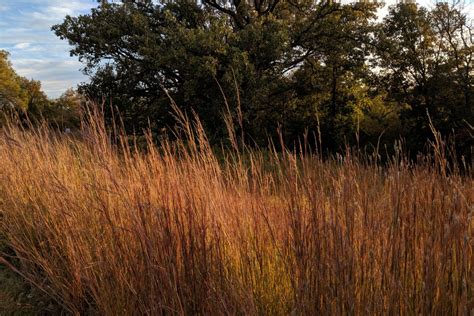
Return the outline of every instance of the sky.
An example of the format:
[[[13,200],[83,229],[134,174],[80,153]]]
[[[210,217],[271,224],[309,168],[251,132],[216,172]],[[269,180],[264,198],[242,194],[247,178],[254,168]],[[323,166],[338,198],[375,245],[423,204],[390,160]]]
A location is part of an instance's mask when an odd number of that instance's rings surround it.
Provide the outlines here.
[[[70,57],[69,52],[70,47],[67,42],[59,39],[51,30],[52,25],[60,23],[66,15],[77,15],[86,13],[97,4],[96,0],[0,0],[0,49],[10,52],[10,59],[15,70],[21,76],[41,81],[43,89],[50,99],[58,97],[70,87],[75,87],[78,83],[87,81],[87,77],[81,73],[82,64],[78,62],[77,57]]]
[[[82,64],[78,62],[77,57],[70,57],[69,52],[70,47],[67,42],[56,37],[51,30],[51,26],[62,22],[66,15],[75,16],[89,12],[91,8],[97,5],[97,0],[0,0],[0,49],[7,50],[10,54],[10,59],[16,72],[20,75],[31,79],[40,80],[44,91],[51,98],[57,98],[70,87],[75,88],[80,82],[85,82],[89,79],[81,73]],[[474,17],[474,0],[466,0],[468,9]],[[386,6],[381,10],[380,15],[385,14],[388,5],[394,4],[397,0],[385,0]],[[435,0],[418,0],[419,4],[431,6]]]

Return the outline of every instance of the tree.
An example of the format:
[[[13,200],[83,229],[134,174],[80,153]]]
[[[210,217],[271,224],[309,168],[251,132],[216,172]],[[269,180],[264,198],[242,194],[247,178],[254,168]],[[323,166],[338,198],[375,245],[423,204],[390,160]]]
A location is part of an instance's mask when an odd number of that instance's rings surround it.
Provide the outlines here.
[[[357,4],[353,7],[343,7],[329,16],[321,27],[320,43],[316,45],[310,40],[307,45],[312,45],[312,53],[296,71],[293,81],[294,86],[299,98],[307,98],[311,100],[306,104],[311,108],[312,116],[316,115],[320,118],[324,138],[327,142],[328,147],[336,148],[344,146],[345,142],[354,138],[357,127],[354,121],[355,109],[353,105],[358,97],[355,91],[368,83],[370,75],[370,70],[366,63],[367,59],[373,52],[373,35],[376,25],[371,21],[375,19],[373,7],[368,9],[362,4]]]
[[[27,97],[23,90],[18,77],[16,73],[13,69],[8,59],[8,52],[0,50],[0,109],[27,109]]]
[[[377,76],[378,87],[389,92],[390,98],[405,108],[401,114],[404,136],[408,136],[410,144],[413,148],[420,149],[431,135],[431,131],[427,113],[438,128],[445,136],[455,130],[459,132],[466,128],[465,120],[472,122],[472,101],[470,97],[472,93],[472,56],[473,51],[471,31],[467,24],[467,18],[457,7],[444,4],[439,4],[431,11],[417,5],[403,3],[391,8],[389,14],[381,25],[378,37],[378,66],[380,70]],[[468,135],[464,134],[460,142],[465,142]]]
[[[25,106],[24,108],[30,117],[31,118],[40,119],[44,111],[50,106],[50,102],[47,97],[45,93],[41,89],[41,82],[33,79],[30,80],[26,78],[22,77],[18,77],[17,79],[19,83],[21,91],[25,101]]]
[[[222,115],[225,110],[224,96],[231,108],[232,114],[238,116],[236,105],[240,101],[243,129],[257,143],[267,142],[268,132],[273,132],[290,117],[295,119],[293,126],[298,125],[299,110],[291,105],[306,106],[296,93],[297,87],[295,73],[312,63],[331,64],[335,74],[334,81],[339,88],[343,83],[338,79],[362,64],[366,54],[361,36],[368,31],[368,21],[374,17],[376,6],[363,4],[345,5],[329,2],[274,0],[247,1],[241,0],[224,1],[218,0],[178,1],[123,1],[119,3],[103,2],[89,14],[76,17],[66,17],[63,23],[52,27],[58,36],[73,45],[71,52],[86,64],[85,72],[91,75],[91,82],[81,87],[82,92],[96,100],[109,102],[119,109],[128,130],[138,132],[149,125],[155,130],[174,124],[169,107],[169,95],[184,109],[196,111],[215,140],[221,140],[225,132]],[[333,95],[333,109],[339,96],[337,88]],[[290,133],[289,138],[294,139],[296,134]],[[358,76],[357,71],[352,71],[353,76]]]
[[[66,129],[77,128],[80,124],[80,120],[82,116],[83,109],[85,108],[86,102],[85,98],[77,91],[71,88],[69,88],[58,98],[52,101],[46,115],[49,121],[58,126],[62,129]]]
[[[453,130],[457,139],[458,147],[463,148],[464,154],[468,154],[470,147],[474,145],[474,140],[472,136],[472,125],[474,121],[474,102],[473,97],[474,89],[473,82],[474,74],[473,70],[474,62],[474,31],[472,23],[470,24],[467,14],[462,12],[462,7],[460,2],[455,2],[452,6],[447,3],[438,3],[431,13],[433,23],[433,27],[436,32],[437,36],[439,51],[444,55],[444,60],[442,76],[444,80],[439,80],[438,85],[434,88],[437,90],[438,102],[444,105],[444,110],[447,115],[448,122],[447,127]]]
[[[67,90],[61,97],[53,101],[49,100],[46,95],[42,90],[40,81],[19,76],[16,73],[8,60],[8,53],[4,51],[0,51],[0,111],[10,114],[14,113],[18,114],[19,119],[30,123],[34,123],[45,120],[61,127],[73,127],[78,125],[81,115],[81,109],[85,99],[77,92],[71,89]]]

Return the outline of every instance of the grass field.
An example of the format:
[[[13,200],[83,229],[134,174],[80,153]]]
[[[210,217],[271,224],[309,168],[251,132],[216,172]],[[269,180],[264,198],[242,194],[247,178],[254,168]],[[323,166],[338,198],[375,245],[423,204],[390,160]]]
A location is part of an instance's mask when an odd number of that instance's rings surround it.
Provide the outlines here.
[[[442,142],[438,137],[432,155],[411,163],[399,152],[383,167],[377,160],[351,153],[324,160],[317,154],[277,153],[270,150],[229,149],[219,158],[213,153],[198,123],[183,122],[183,141],[165,142],[159,149],[149,145],[147,150],[137,150],[127,142],[112,143],[100,120],[91,120],[78,136],[62,135],[44,128],[25,130],[15,127],[5,128],[0,134],[0,235],[2,242],[0,275],[16,280],[19,294],[25,288],[52,301],[37,308],[55,308],[71,314],[131,315],[140,314],[245,314],[253,315],[376,314],[438,314],[467,315],[474,312],[474,182],[471,173],[460,174],[455,164],[448,164]],[[4,281],[0,285],[0,296],[7,296],[6,286]]]

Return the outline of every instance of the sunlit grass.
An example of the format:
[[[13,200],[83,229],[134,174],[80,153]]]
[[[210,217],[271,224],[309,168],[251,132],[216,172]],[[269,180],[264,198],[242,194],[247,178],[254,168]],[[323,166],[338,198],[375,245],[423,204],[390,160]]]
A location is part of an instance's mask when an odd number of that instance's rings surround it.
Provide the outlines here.
[[[438,142],[437,155],[414,164],[401,157],[393,158],[385,167],[351,153],[324,161],[317,155],[229,149],[223,160],[213,153],[199,124],[186,121],[182,125],[187,138],[177,142],[166,142],[158,149],[149,142],[148,150],[138,150],[125,141],[113,143],[99,119],[93,117],[78,136],[62,135],[43,128],[26,131],[16,127],[5,128],[0,135],[0,233],[12,255],[3,252],[0,260],[35,287],[51,296],[65,311],[76,314],[94,311],[104,315],[165,314],[467,314],[474,311],[474,240],[473,179],[448,168]]]

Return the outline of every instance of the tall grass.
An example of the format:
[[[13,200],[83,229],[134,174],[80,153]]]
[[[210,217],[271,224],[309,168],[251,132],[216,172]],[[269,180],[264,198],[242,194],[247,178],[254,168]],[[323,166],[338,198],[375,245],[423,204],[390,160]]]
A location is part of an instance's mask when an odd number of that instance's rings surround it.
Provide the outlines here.
[[[158,149],[149,142],[147,151],[140,151],[126,141],[113,143],[100,120],[93,117],[78,136],[62,135],[45,128],[25,130],[12,126],[3,130],[0,137],[0,235],[10,250],[1,254],[0,261],[36,287],[49,295],[68,312],[74,314],[96,313],[104,315],[167,314],[465,314],[474,313],[474,238],[473,179],[447,167],[441,153],[413,164],[398,154],[385,167],[350,153],[323,161],[318,155],[254,150],[228,150],[222,160],[213,153],[198,122],[185,121],[183,128],[186,140],[165,143]]]

